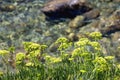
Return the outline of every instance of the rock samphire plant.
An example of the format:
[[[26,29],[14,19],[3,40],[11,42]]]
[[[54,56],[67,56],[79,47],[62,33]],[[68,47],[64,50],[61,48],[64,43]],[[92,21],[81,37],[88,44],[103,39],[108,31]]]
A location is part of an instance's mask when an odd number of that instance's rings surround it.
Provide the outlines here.
[[[7,60],[11,54],[10,55],[11,51],[9,50],[0,50],[0,55],[3,61],[5,66],[6,66],[5,70],[7,70],[5,72],[1,71],[0,74],[0,76],[1,80],[119,80],[120,78],[120,64],[115,61],[115,57],[113,56],[105,56],[103,53],[102,46],[99,42],[99,41],[101,38],[101,33],[97,32],[93,32],[88,35],[90,39],[86,38],[81,38],[79,41],[75,42],[70,42],[67,38],[63,37],[58,38],[55,43],[55,44],[59,45],[58,47],[58,51],[55,53],[58,55],[55,55],[51,56],[50,54],[45,52],[45,50],[47,47],[47,45],[43,45],[31,42],[25,42],[23,43],[25,52],[20,52],[15,54],[14,60],[15,70],[13,74],[9,69],[9,64]],[[6,57],[7,55],[7,58],[4,58]]]

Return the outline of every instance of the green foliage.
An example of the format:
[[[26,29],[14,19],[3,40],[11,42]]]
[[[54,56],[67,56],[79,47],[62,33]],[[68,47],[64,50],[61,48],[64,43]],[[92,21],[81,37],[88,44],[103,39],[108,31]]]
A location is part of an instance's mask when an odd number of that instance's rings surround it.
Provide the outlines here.
[[[93,38],[91,40],[87,38],[82,38],[76,42],[70,42],[67,38],[63,37],[58,38],[55,43],[59,45],[58,50],[60,53],[59,57],[58,55],[51,56],[45,52],[45,49],[48,47],[45,45],[41,45],[36,43],[30,42],[25,42],[23,43],[26,53],[22,53],[20,52],[16,54],[16,60],[15,58],[16,64],[16,72],[14,73],[10,73],[8,72],[3,75],[0,76],[2,80],[119,80],[120,78],[120,64],[115,61],[115,57],[113,56],[104,56],[102,53],[101,46],[99,42],[98,41],[101,37],[102,36],[99,32],[95,32],[88,35]],[[3,54],[7,54],[9,52],[5,51],[0,51],[2,55]],[[70,49],[73,51],[69,52],[69,50]]]
[[[15,49],[16,48],[12,46],[7,50],[10,51],[12,53],[14,53]]]

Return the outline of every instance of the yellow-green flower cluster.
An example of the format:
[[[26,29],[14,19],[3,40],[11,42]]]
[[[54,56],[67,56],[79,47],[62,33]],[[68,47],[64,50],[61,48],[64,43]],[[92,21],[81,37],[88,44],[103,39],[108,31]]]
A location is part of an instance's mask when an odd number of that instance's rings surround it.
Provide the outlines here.
[[[38,49],[42,48],[41,47],[39,44],[31,42],[24,42],[23,45],[24,43],[24,47],[26,51],[30,51]]]
[[[68,57],[70,55],[68,54],[63,54],[64,57]]]
[[[56,44],[61,43],[67,43],[68,41],[68,39],[64,37],[61,37],[57,39],[55,43],[58,43]]]
[[[60,58],[53,58],[53,63],[58,63],[62,61],[62,59]]]
[[[28,67],[30,66],[34,66],[34,63],[30,62],[29,62],[24,65]]]
[[[47,55],[45,57],[46,63],[58,63],[62,61],[62,59],[60,57],[56,58],[58,57],[54,57]]]
[[[74,58],[70,57],[72,58],[67,59],[70,61],[74,60]]]
[[[60,44],[60,46],[58,48],[58,50],[61,50],[66,49],[71,46],[71,43],[64,43]]]
[[[39,44],[31,42],[24,42],[23,45],[24,43],[24,47],[27,52],[28,52],[28,56],[33,57],[38,57],[36,56],[40,55],[41,47]]]
[[[106,56],[105,59],[108,60],[112,60],[116,57],[112,56]]]
[[[80,70],[81,73],[86,73],[86,70]]]
[[[41,50],[43,51],[49,46],[46,45],[41,45]]]
[[[120,45],[118,48],[119,52],[120,50]]]
[[[101,50],[100,44],[97,42],[94,41],[89,43],[94,49],[99,51],[100,50]]]
[[[105,58],[101,57],[96,57],[95,61],[94,59],[93,62],[95,65],[95,69],[93,69],[99,72],[102,72],[108,70],[109,69],[108,64]]]
[[[55,43],[55,44],[59,44],[58,50],[62,51],[63,50],[67,49],[68,48],[72,45],[72,42],[68,42],[70,41],[68,39],[64,37],[61,37],[57,39]]]
[[[85,46],[89,44],[89,42],[90,42],[88,38],[82,38],[77,42],[75,43],[75,47]]]
[[[19,64],[25,59],[25,54],[20,52],[16,54],[16,63]]]
[[[99,32],[93,32],[88,35],[93,39],[98,40],[102,38],[102,34]]]
[[[0,72],[0,76],[2,76],[4,74],[1,70]]]
[[[80,55],[83,57],[85,57],[89,55],[91,53],[85,52],[84,52]]]
[[[117,64],[118,69],[120,70],[120,64]]]
[[[4,56],[10,53],[8,52],[10,51],[5,50],[0,50],[0,55]]]
[[[35,57],[39,56],[40,54],[40,50],[39,49],[37,50],[31,51],[29,55],[28,53],[28,56]]]
[[[61,54],[60,58],[62,59],[66,59],[69,58],[69,54],[65,53]]]
[[[74,49],[72,53],[72,57],[80,56],[81,52],[82,54],[83,49],[79,48],[75,48],[77,49]]]
[[[99,51],[100,49],[101,51],[101,47],[99,43],[100,42],[92,41],[91,41],[87,38],[82,38],[77,42],[75,43],[75,47],[79,47],[92,46],[94,49]],[[87,50],[87,49],[86,48],[86,50]]]
[[[105,58],[101,57],[96,57],[94,61],[93,60],[94,63],[103,64],[107,64],[107,62]]]

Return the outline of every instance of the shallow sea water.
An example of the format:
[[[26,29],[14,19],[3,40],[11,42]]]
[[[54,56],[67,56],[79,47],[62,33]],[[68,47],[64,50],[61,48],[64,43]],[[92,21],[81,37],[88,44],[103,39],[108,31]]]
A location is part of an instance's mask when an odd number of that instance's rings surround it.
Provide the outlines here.
[[[4,1],[0,1],[0,4],[5,5],[11,5],[15,6],[16,9],[10,12],[8,11],[0,11],[0,49],[5,49],[11,46],[20,47],[22,47],[22,44],[20,44],[24,41],[30,41],[45,44],[43,43],[50,45],[50,43],[54,41],[54,40],[60,36],[61,36],[61,29],[64,28],[65,28],[65,26],[64,22],[58,23],[61,24],[59,25],[57,24],[58,25],[53,24],[52,26],[52,23],[45,20],[45,16],[41,12],[40,10],[43,5],[45,1],[46,0],[18,0],[11,2],[11,0],[6,0],[3,2]],[[64,27],[60,26],[61,25],[64,25],[62,26]]]
[[[70,20],[68,19],[64,19],[56,21],[46,21],[45,18],[44,14],[41,12],[41,8],[42,8],[44,3],[50,0],[0,0],[0,6],[5,6],[10,5],[15,6],[15,9],[12,11],[0,11],[0,49],[7,49],[11,46],[15,46],[18,49],[23,47],[22,42],[27,41],[35,42],[38,43],[43,44],[47,44],[49,47],[58,37],[63,36],[68,36],[68,34],[66,32],[69,28],[68,24]],[[101,8],[99,9],[104,11],[101,11],[101,16],[108,15],[110,15],[109,8],[114,11],[117,9],[120,9],[120,7],[119,3],[112,3],[112,2],[108,4],[109,1],[110,0],[90,0],[90,1],[95,7],[96,8]],[[72,32],[78,33],[76,32],[81,32],[85,33],[89,31],[92,31],[92,28],[88,25],[89,26],[85,26],[79,29],[74,29]],[[98,20],[96,19],[94,20],[90,20],[93,21]],[[108,8],[108,13],[106,12],[107,10]],[[104,1],[108,1],[108,2],[104,2]]]

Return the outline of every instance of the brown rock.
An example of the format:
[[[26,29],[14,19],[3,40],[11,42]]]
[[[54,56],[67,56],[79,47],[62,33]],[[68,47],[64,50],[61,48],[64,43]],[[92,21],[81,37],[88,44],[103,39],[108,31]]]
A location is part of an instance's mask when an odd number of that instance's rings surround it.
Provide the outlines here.
[[[117,31],[120,31],[120,25],[114,25],[110,26],[102,30],[101,31],[103,35],[108,34],[108,35]]]
[[[111,35],[112,42],[113,41],[116,42],[114,41],[119,41],[120,37],[120,32],[115,32],[115,33]]]
[[[90,11],[85,13],[85,14],[82,15],[87,19],[93,19],[98,17],[100,13],[101,12],[97,9],[94,9]]]
[[[76,17],[75,16],[86,12],[92,9],[91,5],[89,4],[88,3],[86,0],[52,0],[48,2],[47,2],[41,10],[42,10],[42,11],[47,17],[55,19],[53,18],[67,18],[65,17],[70,18]]]
[[[68,39],[71,41],[77,41],[78,39],[78,38],[75,33],[71,33],[68,35]]]
[[[99,28],[99,22],[101,21],[97,20],[94,20],[93,22],[89,24],[92,28]]]
[[[110,17],[109,17],[103,20],[105,21],[102,23],[101,24],[101,25],[105,25],[105,27],[103,28],[101,28],[101,33],[102,31],[103,35],[108,34],[115,33],[113,32],[120,31],[120,10],[115,11]],[[101,23],[102,21],[103,21],[102,19]]]
[[[113,0],[113,2],[120,2],[120,0]]]
[[[73,30],[72,28],[69,28],[65,29],[66,34],[69,34],[74,31]]]
[[[86,34],[81,33],[77,33],[76,36],[78,37],[78,41],[80,38],[88,38],[88,35]]]
[[[69,26],[72,28],[76,28],[80,27],[84,25],[84,18],[85,20],[84,16],[79,16],[75,17],[71,22],[70,20]]]
[[[114,14],[115,18],[120,20],[120,10],[116,10],[118,11],[114,11],[116,12]]]

